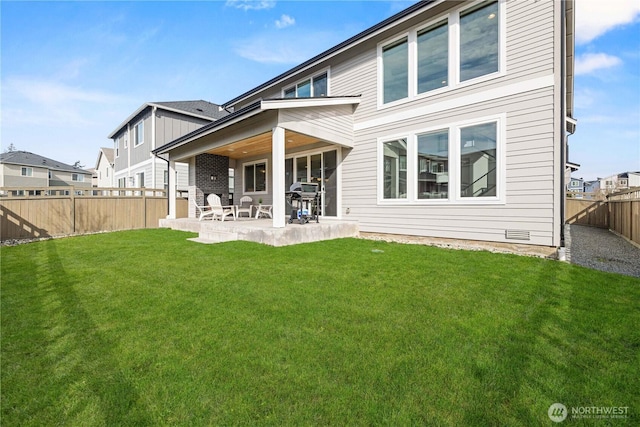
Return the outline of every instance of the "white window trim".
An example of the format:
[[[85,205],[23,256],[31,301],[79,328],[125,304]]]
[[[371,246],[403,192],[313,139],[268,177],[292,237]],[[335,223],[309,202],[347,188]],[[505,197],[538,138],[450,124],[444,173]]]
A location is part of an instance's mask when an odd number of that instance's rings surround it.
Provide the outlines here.
[[[21,167],[21,176],[24,177],[33,177],[33,169],[32,167],[28,167],[25,166]],[[23,171],[25,172],[23,175]],[[30,174],[29,172],[30,170]]]
[[[311,89],[313,92],[313,79],[326,73],[327,77],[327,93],[326,97],[331,96],[331,84],[330,86],[331,76],[330,67],[321,70],[309,76],[300,79],[294,83],[286,86],[282,88],[281,93],[281,97],[285,99],[285,91],[289,89],[294,88],[296,93],[296,97],[293,99],[297,99],[297,85],[305,81],[309,80],[311,84]],[[311,97],[316,97],[313,93]]]
[[[442,205],[446,206],[465,205],[506,205],[506,114],[498,114],[478,118],[418,129],[409,133],[399,134],[392,134],[377,138],[377,205],[382,206],[416,206],[429,205],[433,206]],[[498,163],[496,169],[496,197],[464,197],[460,196],[459,179],[461,162],[459,145],[461,128],[489,123],[496,122],[496,152],[496,159]],[[449,186],[447,199],[418,199],[417,188],[417,136],[439,130],[449,130]],[[407,142],[407,199],[384,199],[384,165],[382,143],[406,138]]]
[[[115,158],[119,158],[120,142],[120,137],[117,137],[115,140]]]
[[[84,182],[84,174],[76,173],[72,173],[71,176],[72,181],[77,182]],[[74,179],[74,175],[75,177],[77,179]]]
[[[242,175],[242,194],[251,195],[263,195],[268,194],[269,190],[269,166],[268,159],[264,158],[266,159],[261,159],[244,163],[243,162],[241,171]],[[245,191],[246,186],[245,177],[244,173],[247,166],[255,165],[260,163],[264,163],[266,168],[265,175],[265,191]],[[254,177],[255,180],[255,174]]]
[[[404,104],[416,100],[460,89],[472,85],[502,77],[507,74],[506,57],[506,20],[506,0],[498,0],[499,26],[498,52],[499,58],[498,71],[461,82],[459,69],[460,65],[460,14],[483,3],[488,0],[480,0],[456,10],[439,16],[408,31],[378,43],[377,48],[377,109],[382,110]],[[444,20],[448,20],[449,30],[449,82],[447,86],[422,93],[417,93],[417,33]],[[383,60],[382,56],[383,48],[405,37],[407,38],[409,59],[408,64],[409,91],[407,97],[388,103],[384,103]]]
[[[135,124],[134,129],[134,140],[133,144],[134,148],[140,146],[144,144],[144,136],[145,131],[144,130],[144,119],[142,119]],[[139,134],[138,130],[138,126],[140,126],[141,124],[142,133],[141,131],[142,135],[141,141],[142,142],[138,143],[138,134]]]

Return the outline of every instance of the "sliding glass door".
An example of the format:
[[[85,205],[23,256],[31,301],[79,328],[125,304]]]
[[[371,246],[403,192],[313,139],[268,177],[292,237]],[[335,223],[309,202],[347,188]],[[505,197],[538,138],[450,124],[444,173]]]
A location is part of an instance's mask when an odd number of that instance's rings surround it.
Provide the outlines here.
[[[289,191],[290,186],[295,182],[304,182],[317,183],[321,192],[321,208],[319,214],[325,216],[337,216],[337,151],[334,150],[325,152],[301,155],[292,157],[285,160],[285,191]]]

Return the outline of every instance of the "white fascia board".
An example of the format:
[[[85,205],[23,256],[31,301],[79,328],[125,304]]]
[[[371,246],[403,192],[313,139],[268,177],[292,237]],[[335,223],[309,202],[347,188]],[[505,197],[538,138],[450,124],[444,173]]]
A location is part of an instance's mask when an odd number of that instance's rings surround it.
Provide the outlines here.
[[[322,107],[325,106],[350,105],[356,105],[360,103],[360,96],[356,97],[338,97],[316,98],[292,98],[288,99],[266,100],[261,100],[261,110],[287,109],[296,108]]]

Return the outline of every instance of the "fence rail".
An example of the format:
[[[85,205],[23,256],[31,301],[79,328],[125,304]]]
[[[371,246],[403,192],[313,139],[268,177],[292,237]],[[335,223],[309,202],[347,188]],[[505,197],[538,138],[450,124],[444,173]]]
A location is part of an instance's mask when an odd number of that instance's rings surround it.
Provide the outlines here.
[[[567,197],[566,202],[566,222],[570,224],[586,225],[610,229],[630,240],[636,243],[640,244],[640,188],[637,187],[607,195],[605,200],[601,201],[585,200]]]
[[[166,191],[140,188],[93,188],[49,187],[47,188],[0,188],[0,241],[79,234],[93,232],[148,228],[157,228],[160,218],[166,217],[168,209]],[[187,217],[188,204],[186,200],[177,198],[178,217]]]

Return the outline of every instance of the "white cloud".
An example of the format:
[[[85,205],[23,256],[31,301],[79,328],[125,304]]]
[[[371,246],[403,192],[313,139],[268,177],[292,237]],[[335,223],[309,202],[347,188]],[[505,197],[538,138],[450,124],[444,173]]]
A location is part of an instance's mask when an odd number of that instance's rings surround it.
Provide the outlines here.
[[[294,25],[295,25],[295,19],[289,16],[290,15],[283,14],[279,20],[276,20],[275,24],[276,28],[281,29]]]
[[[247,11],[248,10],[254,10],[269,9],[274,7],[276,3],[276,0],[226,0],[226,6],[234,7],[240,9]]]
[[[24,78],[11,78],[3,81],[2,90],[3,102],[10,107],[4,109],[2,121],[4,126],[47,124],[58,126],[68,126],[75,127],[95,124],[100,117],[96,117],[95,111],[109,104],[113,105],[122,102],[122,97],[99,91],[87,90],[62,84],[57,82]]]
[[[636,0],[579,0],[575,2],[576,26],[576,44],[584,44],[589,42],[617,26],[628,24],[632,23],[640,18],[640,1]]]
[[[603,53],[587,53],[577,57],[575,61],[575,74],[578,75],[588,74],[597,70],[614,67],[622,64],[621,58]]]
[[[246,39],[236,40],[234,50],[240,56],[247,59],[261,63],[274,64],[299,64],[339,42],[342,36],[340,32],[331,32],[323,31],[315,32],[301,31],[295,34],[278,32],[273,31],[261,34]],[[304,45],[304,49],[300,48]]]

